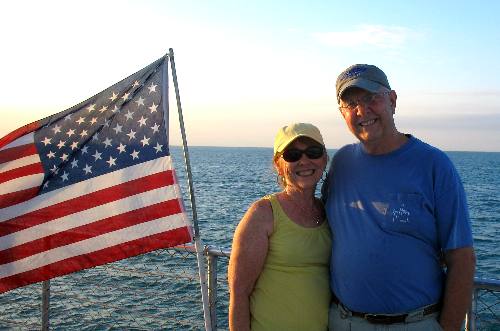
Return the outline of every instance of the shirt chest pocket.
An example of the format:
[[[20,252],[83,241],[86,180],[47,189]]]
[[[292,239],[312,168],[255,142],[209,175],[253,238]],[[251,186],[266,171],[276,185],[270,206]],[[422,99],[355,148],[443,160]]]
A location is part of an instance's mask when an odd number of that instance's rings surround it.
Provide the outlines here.
[[[417,193],[392,193],[387,196],[386,204],[384,204],[386,208],[381,225],[386,231],[396,232],[423,239],[428,239],[432,240],[436,234],[436,227],[434,218],[431,210],[422,195]]]

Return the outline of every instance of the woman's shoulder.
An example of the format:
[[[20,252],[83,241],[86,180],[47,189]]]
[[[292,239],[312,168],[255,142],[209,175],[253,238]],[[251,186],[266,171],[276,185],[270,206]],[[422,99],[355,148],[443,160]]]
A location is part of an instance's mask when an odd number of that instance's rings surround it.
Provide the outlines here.
[[[251,204],[242,220],[246,224],[251,227],[257,227],[265,229],[268,233],[272,232],[273,226],[273,211],[270,199],[272,199],[269,195],[263,197],[256,201]]]
[[[271,201],[273,198],[274,200],[273,195],[267,195],[253,202],[249,208],[247,213],[249,212],[253,215],[261,217],[266,217],[271,216],[272,218],[272,205]]]

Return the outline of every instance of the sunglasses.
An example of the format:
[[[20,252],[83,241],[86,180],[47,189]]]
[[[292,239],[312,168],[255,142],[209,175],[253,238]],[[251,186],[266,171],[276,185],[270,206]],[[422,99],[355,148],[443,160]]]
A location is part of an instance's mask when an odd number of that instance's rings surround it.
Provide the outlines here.
[[[310,159],[317,159],[321,158],[324,154],[324,148],[319,146],[310,146],[303,150],[302,150],[294,148],[286,149],[281,156],[287,162],[295,162],[299,161],[302,157],[303,153],[304,154]]]

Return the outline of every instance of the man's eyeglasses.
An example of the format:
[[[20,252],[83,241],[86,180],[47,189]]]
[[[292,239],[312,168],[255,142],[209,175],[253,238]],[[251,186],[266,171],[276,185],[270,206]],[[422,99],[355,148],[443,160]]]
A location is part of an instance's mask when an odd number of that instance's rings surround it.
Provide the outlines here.
[[[363,105],[365,106],[369,105],[373,105],[381,101],[383,96],[387,94],[391,93],[391,91],[384,91],[386,92],[373,93],[369,93],[364,96],[359,98],[355,100],[349,100],[340,105],[339,108],[342,112],[347,111],[355,111],[359,105]]]
[[[302,157],[303,153],[304,154],[310,159],[317,159],[321,158],[324,154],[324,148],[319,146],[310,146],[305,149],[306,150],[302,150],[295,148],[291,148],[287,149],[282,153],[281,157],[287,162],[295,162],[299,161]]]

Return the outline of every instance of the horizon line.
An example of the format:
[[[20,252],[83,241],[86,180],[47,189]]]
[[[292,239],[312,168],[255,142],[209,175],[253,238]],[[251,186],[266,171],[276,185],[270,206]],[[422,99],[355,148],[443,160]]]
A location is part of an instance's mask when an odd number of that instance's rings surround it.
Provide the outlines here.
[[[273,147],[263,146],[226,146],[206,145],[188,145],[188,148],[193,147],[197,147],[218,148],[252,148],[273,149]],[[499,151],[476,150],[446,150],[436,147],[437,148],[444,152],[454,152],[475,153],[500,153],[500,149]],[[327,150],[337,150],[341,148],[342,146],[340,147],[326,147]],[[173,145],[169,145],[169,147],[178,147],[182,149],[183,145],[175,144],[171,144]]]

